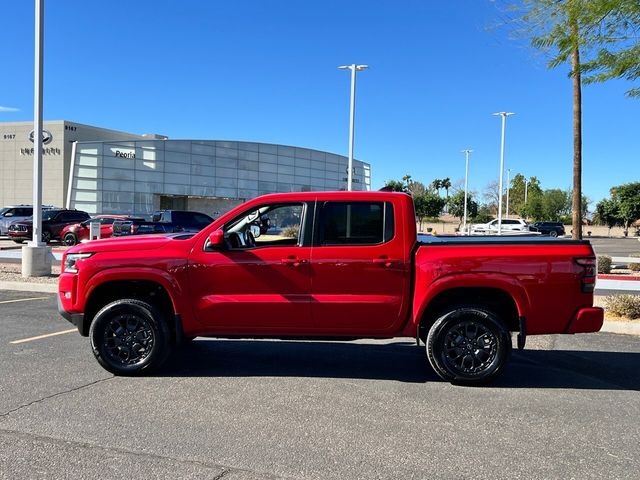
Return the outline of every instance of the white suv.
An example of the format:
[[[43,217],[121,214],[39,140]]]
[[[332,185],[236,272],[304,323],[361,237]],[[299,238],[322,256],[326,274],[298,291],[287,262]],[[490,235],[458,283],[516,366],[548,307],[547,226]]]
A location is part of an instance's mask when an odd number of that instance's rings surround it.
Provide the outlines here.
[[[502,219],[502,224],[501,231],[514,231],[527,232],[530,230],[528,224],[524,220],[520,219]],[[493,232],[498,232],[498,218],[485,224],[481,224],[473,225],[471,228],[472,233]]]

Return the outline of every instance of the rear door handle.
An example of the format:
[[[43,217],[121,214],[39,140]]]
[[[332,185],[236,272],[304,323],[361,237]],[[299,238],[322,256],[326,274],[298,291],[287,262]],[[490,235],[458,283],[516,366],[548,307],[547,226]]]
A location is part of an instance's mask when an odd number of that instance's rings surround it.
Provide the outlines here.
[[[389,267],[393,264],[394,260],[389,259],[388,257],[384,256],[385,257],[375,258],[372,261],[374,264],[381,265],[388,268]]]

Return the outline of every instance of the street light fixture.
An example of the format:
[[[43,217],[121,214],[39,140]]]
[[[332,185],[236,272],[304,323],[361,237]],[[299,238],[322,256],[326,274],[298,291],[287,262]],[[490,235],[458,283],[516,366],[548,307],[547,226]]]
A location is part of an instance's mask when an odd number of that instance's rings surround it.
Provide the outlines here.
[[[466,159],[465,172],[465,184],[464,207],[464,213],[463,228],[463,232],[467,233],[467,219],[468,185],[468,181],[469,159],[469,155],[474,151],[470,149],[466,149],[461,151],[465,154]]]
[[[353,172],[353,162],[354,140],[355,105],[356,77],[356,72],[367,69],[369,65],[350,64],[352,65],[347,65],[339,66],[338,69],[345,70],[351,70],[351,84],[350,107],[350,121],[349,144],[347,187],[348,192],[352,190]]]
[[[503,185],[504,163],[504,155],[505,133],[506,117],[515,114],[512,112],[508,112],[504,111],[495,113],[493,115],[502,117],[501,140],[500,168],[499,183],[499,191],[498,214],[498,235],[501,235],[502,219],[502,207]]]

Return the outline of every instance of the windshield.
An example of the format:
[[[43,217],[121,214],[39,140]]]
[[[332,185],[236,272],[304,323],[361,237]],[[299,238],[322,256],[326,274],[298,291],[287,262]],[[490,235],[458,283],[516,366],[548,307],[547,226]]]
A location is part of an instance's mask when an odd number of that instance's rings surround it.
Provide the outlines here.
[[[9,208],[5,207],[4,208],[0,208],[0,216],[4,214],[5,212],[9,210]]]

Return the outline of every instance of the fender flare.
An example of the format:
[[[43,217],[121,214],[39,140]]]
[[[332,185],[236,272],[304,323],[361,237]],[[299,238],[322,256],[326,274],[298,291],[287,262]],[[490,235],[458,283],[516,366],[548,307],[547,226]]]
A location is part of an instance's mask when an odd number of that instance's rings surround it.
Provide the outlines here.
[[[425,312],[429,305],[438,295],[449,290],[461,288],[491,288],[503,291],[512,298],[516,306],[519,317],[526,317],[530,309],[530,300],[525,288],[519,281],[508,275],[496,272],[490,273],[457,273],[440,277],[423,290],[427,292],[422,299],[415,298],[413,308],[413,321],[411,325],[411,330],[406,332],[414,336]]]

